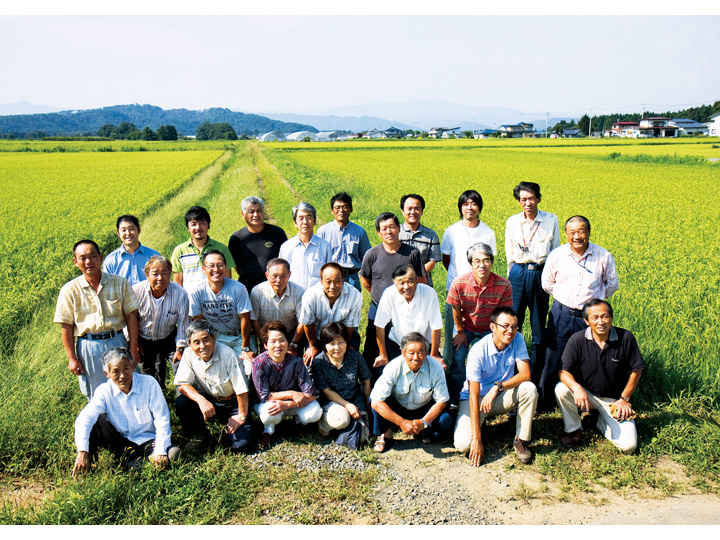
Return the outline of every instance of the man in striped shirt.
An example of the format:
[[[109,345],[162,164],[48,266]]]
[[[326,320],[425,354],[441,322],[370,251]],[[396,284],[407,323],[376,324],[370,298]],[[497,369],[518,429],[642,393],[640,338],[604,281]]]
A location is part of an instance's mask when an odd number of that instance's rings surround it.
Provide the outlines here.
[[[453,353],[453,361],[447,373],[451,405],[457,405],[465,379],[465,362],[470,345],[476,339],[482,338],[490,332],[490,315],[495,308],[501,306],[513,307],[512,288],[508,280],[491,272],[494,258],[492,247],[479,241],[467,250],[467,259],[473,270],[454,279],[448,292],[447,303],[452,307],[456,334],[452,339]]]

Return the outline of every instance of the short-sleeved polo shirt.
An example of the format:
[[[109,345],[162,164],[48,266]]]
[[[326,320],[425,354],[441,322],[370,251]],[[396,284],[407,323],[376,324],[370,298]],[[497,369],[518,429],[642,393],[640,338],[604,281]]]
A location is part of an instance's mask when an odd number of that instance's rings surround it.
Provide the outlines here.
[[[502,382],[506,381],[514,376],[516,363],[522,361],[529,362],[529,356],[523,336],[518,332],[512,342],[499,352],[494,342],[492,334],[487,335],[475,344],[469,351],[466,366],[466,380],[460,395],[460,400],[469,399],[469,388],[468,381],[479,382],[481,395],[485,395],[493,384],[498,381]]]
[[[594,395],[608,398],[619,399],[628,381],[631,372],[645,370],[647,366],[644,362],[636,340],[630,331],[612,326],[610,332],[609,340],[603,349],[594,341],[590,327],[571,336],[562,355],[562,370],[569,372],[578,384]]]
[[[454,279],[447,296],[447,303],[452,306],[460,306],[464,329],[478,333],[489,332],[490,315],[495,308],[501,306],[513,306],[511,282],[497,274],[491,273],[484,288],[478,285],[472,272]]]
[[[403,223],[400,228],[399,238],[403,243],[415,248],[420,252],[424,264],[433,261],[437,262],[442,260],[442,254],[440,248],[440,241],[438,235],[431,229],[420,224],[415,232],[405,223]],[[431,273],[426,273],[426,284],[432,288],[432,280]]]
[[[248,387],[244,372],[240,365],[238,357],[233,349],[216,341],[215,350],[210,361],[206,362],[195,354],[189,346],[184,351],[174,381],[175,386],[186,384],[192,386],[202,394],[216,398],[228,397],[234,394],[242,394],[248,392]]]
[[[403,356],[399,356],[387,364],[382,374],[375,384],[370,397],[371,401],[384,401],[390,396],[394,397],[400,405],[409,410],[415,410],[426,404],[432,399],[437,403],[449,401],[449,397],[444,370],[438,361],[427,355],[423,364],[417,373],[412,372]]]
[[[361,322],[362,308],[362,294],[353,287],[344,284],[340,294],[331,308],[329,300],[323,289],[322,284],[318,283],[307,290],[304,294],[302,300],[302,306],[298,320],[299,324],[306,325],[314,324],[318,339],[324,326],[333,322],[341,322],[349,328],[358,328]]]
[[[189,294],[201,283],[207,279],[202,271],[202,258],[205,253],[211,250],[218,250],[224,255],[227,269],[232,269],[235,265],[234,260],[228,248],[223,244],[208,237],[205,246],[199,251],[190,240],[179,245],[174,249],[171,258],[174,273],[183,273],[183,286]]]
[[[137,298],[127,279],[110,273],[102,272],[99,289],[95,291],[83,274],[62,286],[60,292],[53,321],[60,324],[74,324],[73,335],[77,337],[89,333],[99,333],[113,330],[118,331],[126,326],[125,315],[140,308]]]

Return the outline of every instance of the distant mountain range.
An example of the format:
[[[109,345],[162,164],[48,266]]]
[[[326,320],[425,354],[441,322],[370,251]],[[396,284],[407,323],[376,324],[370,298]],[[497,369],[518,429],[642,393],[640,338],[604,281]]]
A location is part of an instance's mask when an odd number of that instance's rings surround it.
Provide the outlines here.
[[[391,127],[395,127],[402,130],[409,129],[417,129],[412,125],[406,124],[401,122],[373,116],[348,116],[326,115],[306,115],[290,113],[260,113],[269,118],[289,122],[303,123],[313,125],[321,131],[347,131],[354,132],[367,131],[373,129],[385,130]]]
[[[19,137],[38,131],[52,135],[93,134],[105,124],[117,125],[123,122],[133,123],[139,130],[146,126],[155,129],[162,125],[174,125],[179,133],[192,136],[203,122],[229,123],[239,135],[245,134],[253,136],[272,131],[287,133],[304,130],[318,132],[316,128],[308,124],[285,122],[254,114],[247,114],[223,108],[214,108],[198,111],[183,109],[175,109],[165,110],[155,105],[119,105],[97,109],[30,114],[16,114],[0,116],[0,133],[6,134],[11,133]]]

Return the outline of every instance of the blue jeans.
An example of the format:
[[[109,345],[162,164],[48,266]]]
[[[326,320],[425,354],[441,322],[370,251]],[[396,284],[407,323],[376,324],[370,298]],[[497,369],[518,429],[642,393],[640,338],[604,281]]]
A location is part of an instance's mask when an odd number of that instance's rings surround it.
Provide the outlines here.
[[[448,437],[454,426],[454,421],[448,412],[446,407],[441,413],[422,433],[435,441]],[[403,419],[410,420],[421,419],[435,405],[435,401],[431,399],[429,402],[417,409],[411,410],[407,409],[399,404],[394,397],[390,396],[385,400],[386,405]],[[378,436],[383,434],[389,429],[396,427],[393,423],[386,419],[372,408],[373,420],[373,435]]]
[[[456,405],[459,403],[459,397],[466,379],[466,360],[470,347],[473,343],[473,341],[478,340],[489,334],[489,331],[479,333],[467,330],[465,329],[466,343],[453,350],[453,360],[447,371],[446,377],[450,399],[449,403]]]
[[[353,285],[358,291],[362,292],[361,281],[360,283],[359,273],[357,272],[353,272],[355,273],[345,276],[344,281],[349,284]]]

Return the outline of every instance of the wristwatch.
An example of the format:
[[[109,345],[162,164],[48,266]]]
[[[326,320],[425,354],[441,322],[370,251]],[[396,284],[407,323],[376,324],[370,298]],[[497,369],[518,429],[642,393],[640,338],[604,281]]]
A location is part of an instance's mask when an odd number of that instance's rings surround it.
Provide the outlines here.
[[[429,426],[429,425],[423,417],[422,419],[421,419],[424,427],[426,430]]]
[[[623,395],[622,394],[620,399],[621,399],[626,402],[629,403],[630,403],[630,398]]]
[[[504,387],[502,381],[498,381],[494,383],[494,386],[496,386],[498,390],[498,393],[500,393],[504,391]]]
[[[295,348],[297,349],[299,345],[298,344],[294,342],[290,342],[290,347]]]
[[[244,422],[246,420],[246,416],[241,414],[236,415],[238,416],[241,422]]]
[[[250,347],[246,346],[247,347],[243,347],[242,351],[245,352],[249,352],[251,351]]]

